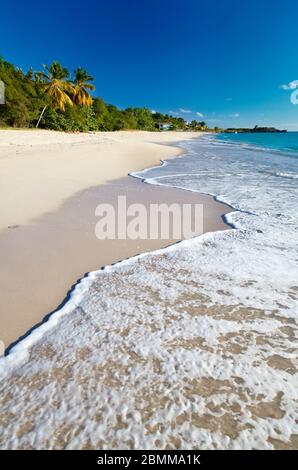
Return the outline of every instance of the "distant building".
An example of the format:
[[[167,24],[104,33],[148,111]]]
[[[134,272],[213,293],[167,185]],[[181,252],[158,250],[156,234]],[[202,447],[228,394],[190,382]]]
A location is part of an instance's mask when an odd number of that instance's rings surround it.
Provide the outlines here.
[[[172,128],[172,124],[170,123],[165,123],[159,122],[158,124],[157,122],[158,129],[161,130],[170,130]]]

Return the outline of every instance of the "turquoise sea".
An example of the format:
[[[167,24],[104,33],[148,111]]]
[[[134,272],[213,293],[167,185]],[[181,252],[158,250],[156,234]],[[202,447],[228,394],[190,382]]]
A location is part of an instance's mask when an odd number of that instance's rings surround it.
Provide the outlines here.
[[[285,152],[290,154],[292,153],[298,157],[298,132],[288,132],[286,133],[255,133],[221,134],[217,136],[218,139],[236,143],[239,144],[247,144],[261,148],[268,149],[275,151]]]

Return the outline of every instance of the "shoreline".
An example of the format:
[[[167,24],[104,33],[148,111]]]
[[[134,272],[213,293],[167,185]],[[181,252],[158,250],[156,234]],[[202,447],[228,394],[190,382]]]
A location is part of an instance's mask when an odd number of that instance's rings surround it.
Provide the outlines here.
[[[230,230],[212,232],[150,252],[143,253],[90,273],[75,286],[64,306],[13,348],[6,358],[0,361],[4,407],[1,417],[5,423],[2,444],[5,448],[97,449],[150,448],[162,449],[193,448],[198,445],[202,448],[215,449],[219,441],[224,448],[294,448],[296,444],[294,416],[296,358],[289,346],[295,345],[294,318],[281,303],[263,304],[263,286],[264,272],[260,265],[267,267],[265,273],[274,271],[275,259],[267,266],[267,252],[260,256],[259,265],[247,255],[249,250],[262,246],[262,238],[266,240],[268,230],[261,231],[255,216],[256,230]],[[212,164],[198,151],[196,165],[212,174]],[[134,184],[130,178],[130,183],[145,193],[150,187],[155,195],[161,187],[148,184]],[[22,410],[11,419],[20,394],[25,397]],[[242,211],[234,210],[226,217],[234,222]],[[180,190],[180,197],[186,193],[201,196],[198,192]],[[49,424],[45,420],[50,412],[53,418]],[[167,196],[172,189],[164,186]],[[212,187],[201,185],[212,193]]]
[[[229,207],[217,202],[210,196],[154,185],[142,184],[141,179],[131,176],[84,190],[63,203],[57,211],[43,215],[32,224],[19,227],[15,230],[7,230],[0,232],[0,251],[2,255],[0,278],[4,287],[0,302],[0,311],[6,313],[0,317],[2,338],[9,351],[42,322],[64,305],[69,296],[71,286],[77,285],[86,273],[97,271],[102,267],[111,265],[128,258],[167,247],[178,240],[127,240],[123,242],[106,240],[100,249],[94,235],[94,208],[98,202],[104,199],[110,201],[122,191],[133,202],[141,200],[145,204],[152,202],[168,202],[203,203],[205,211],[204,224],[204,232],[229,229],[227,224],[221,220],[222,215],[230,211]],[[180,156],[184,153],[183,148],[174,147]],[[93,207],[93,211],[89,212],[87,218],[85,211]]]

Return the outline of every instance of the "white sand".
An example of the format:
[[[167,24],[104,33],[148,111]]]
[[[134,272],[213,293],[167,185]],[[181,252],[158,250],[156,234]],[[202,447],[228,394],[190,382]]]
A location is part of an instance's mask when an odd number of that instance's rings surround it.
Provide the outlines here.
[[[0,206],[1,210],[0,231],[0,339],[7,346],[56,308],[62,302],[71,286],[87,272],[140,253],[169,245],[175,240],[97,240],[93,231],[96,223],[95,208],[101,201],[116,204],[115,198],[120,194],[125,194],[131,202],[142,202],[147,206],[150,202],[185,203],[200,203],[204,205],[204,232],[227,229],[220,216],[230,210],[227,206],[215,202],[212,197],[175,189],[146,185],[133,178],[118,178],[128,173],[159,164],[160,159],[172,157],[182,152],[181,148],[164,145],[168,141],[175,142],[198,136],[193,133],[162,133],[126,132],[87,134],[67,134],[45,131],[0,131]]]
[[[76,193],[89,187],[101,184],[125,176],[130,172],[157,165],[161,159],[178,155],[182,150],[170,146],[158,144],[172,143],[197,137],[198,133],[172,132],[168,133],[136,131],[110,132],[105,132],[90,134],[71,134],[51,131],[37,130],[26,131],[0,130],[0,231],[8,226],[28,224],[41,215],[50,211],[54,211],[62,205],[64,201]]]

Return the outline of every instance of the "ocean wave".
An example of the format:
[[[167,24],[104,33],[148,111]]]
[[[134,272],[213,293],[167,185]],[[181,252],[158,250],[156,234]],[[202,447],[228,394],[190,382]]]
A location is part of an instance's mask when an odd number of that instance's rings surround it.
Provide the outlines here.
[[[295,179],[273,177],[268,171],[297,174],[294,159],[280,161],[276,155],[255,150],[247,152],[242,146],[222,146],[209,136],[192,143],[184,143],[188,154],[134,175],[148,183],[172,186],[209,194],[235,208],[225,218],[236,229],[206,234],[155,252],[138,256],[91,274],[77,286],[69,303],[50,318],[49,322],[16,346],[1,363],[3,377],[1,394],[7,419],[0,439],[3,448],[169,448],[195,448],[266,449],[295,447],[295,436],[298,432],[297,395],[297,244],[297,185]],[[22,410],[16,405],[21,394]]]

